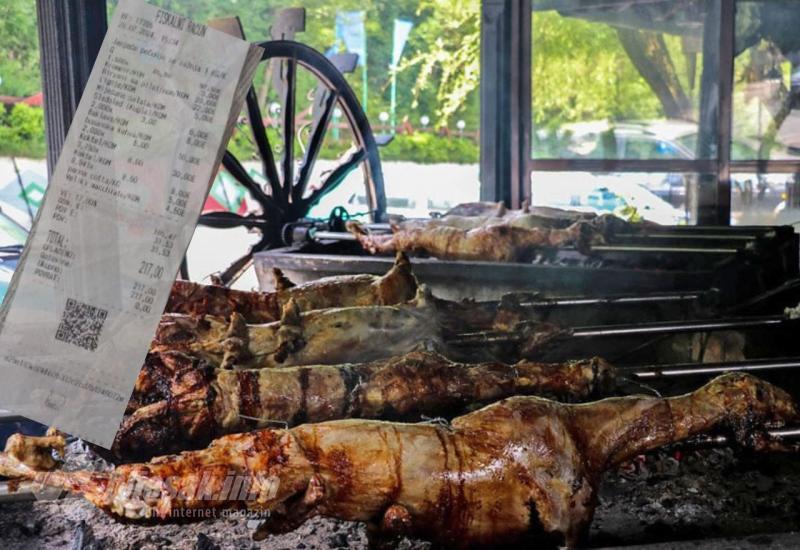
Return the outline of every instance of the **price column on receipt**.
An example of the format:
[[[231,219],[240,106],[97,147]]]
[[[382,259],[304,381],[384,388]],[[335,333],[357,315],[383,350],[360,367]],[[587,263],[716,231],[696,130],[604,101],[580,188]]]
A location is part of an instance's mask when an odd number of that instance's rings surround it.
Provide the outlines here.
[[[261,48],[138,0],[122,0],[118,5],[76,113],[28,243],[0,313],[0,365],[5,375],[0,390],[0,406],[109,448],[164,307],[178,267],[193,234],[196,222],[261,54]]]

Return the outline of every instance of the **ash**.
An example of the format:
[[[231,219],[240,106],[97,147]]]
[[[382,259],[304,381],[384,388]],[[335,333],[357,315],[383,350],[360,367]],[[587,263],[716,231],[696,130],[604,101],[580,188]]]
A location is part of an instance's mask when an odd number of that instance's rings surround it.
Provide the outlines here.
[[[657,549],[684,548],[690,540],[693,548],[797,548],[800,544],[800,523],[800,462],[790,455],[734,453],[730,448],[652,453],[605,474],[599,494],[600,502],[587,541],[590,547],[654,544]],[[368,548],[367,529],[364,524],[323,518],[313,518],[294,531],[255,543],[251,537],[256,522],[242,517],[218,518],[183,524],[142,525],[115,521],[81,498],[5,503],[0,506],[0,540],[4,549],[40,549],[98,550],[103,548],[136,549],[157,549],[164,548],[206,550],[236,548],[302,549]],[[103,470],[110,466],[77,442],[67,453],[67,463]],[[429,550],[431,545],[422,541],[403,539],[389,547],[405,550]]]
[[[595,547],[709,539],[735,539],[710,543],[709,547],[744,548],[757,540],[757,546],[794,547],[800,546],[800,535],[770,536],[800,530],[800,463],[794,455],[754,454],[728,449],[699,450],[652,453],[605,475],[599,493],[600,503],[590,530],[589,545]],[[662,546],[658,548],[685,547],[681,544]]]

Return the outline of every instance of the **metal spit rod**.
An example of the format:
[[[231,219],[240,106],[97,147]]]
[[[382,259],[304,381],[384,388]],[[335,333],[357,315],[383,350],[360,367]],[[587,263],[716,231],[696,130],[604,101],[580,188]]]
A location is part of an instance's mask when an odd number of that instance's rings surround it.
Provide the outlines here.
[[[620,372],[633,375],[640,379],[651,379],[670,378],[691,375],[707,375],[720,374],[728,372],[754,372],[770,370],[795,369],[800,368],[800,358],[780,358],[778,359],[754,360],[747,361],[712,363],[688,363],[668,365],[653,365],[630,367],[619,367]]]
[[[686,321],[674,321],[632,324],[581,327],[574,329],[571,336],[582,337],[621,336],[645,334],[649,335],[686,333],[770,327],[794,321],[784,315],[775,315],[773,316],[750,317],[716,320]]]
[[[576,337],[580,338],[620,336],[675,334],[772,327],[800,321],[800,319],[791,319],[784,315],[700,321],[682,321],[579,327],[565,332],[564,337]],[[503,332],[486,331],[482,332],[461,334],[449,340],[447,344],[464,346],[500,343],[512,343],[521,341],[526,337],[518,331],[512,332]]]
[[[725,435],[716,435],[714,436],[700,436],[686,442],[690,445],[695,446],[720,446],[729,444],[729,437]],[[800,427],[787,427],[777,429],[767,430],[767,434],[772,438],[783,441],[786,440],[792,440],[800,438]]]
[[[770,430],[768,432],[770,436],[780,439],[791,438],[795,438],[800,437],[800,427],[788,427],[785,428]]]
[[[536,300],[520,302],[519,306],[527,308],[537,308],[571,306],[579,306],[656,303],[683,302],[696,301],[706,294],[706,291],[691,291],[689,292],[671,292],[648,294],[589,297],[568,297]]]
[[[315,230],[311,236],[315,240],[328,240],[351,241],[355,241],[357,237],[353,234],[348,232],[343,232],[323,231]]]

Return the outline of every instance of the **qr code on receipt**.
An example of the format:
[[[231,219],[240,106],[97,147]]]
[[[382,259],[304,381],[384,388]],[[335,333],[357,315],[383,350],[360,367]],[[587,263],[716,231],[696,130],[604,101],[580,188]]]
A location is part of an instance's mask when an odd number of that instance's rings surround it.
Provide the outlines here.
[[[108,315],[108,311],[73,299],[68,298],[58,327],[55,335],[55,339],[78,346],[93,352],[98,346],[98,339],[102,331],[104,323]]]

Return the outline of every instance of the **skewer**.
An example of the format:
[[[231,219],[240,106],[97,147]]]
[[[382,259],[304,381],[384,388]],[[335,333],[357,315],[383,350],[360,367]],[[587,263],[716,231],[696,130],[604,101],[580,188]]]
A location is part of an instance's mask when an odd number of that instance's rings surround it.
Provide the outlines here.
[[[709,446],[713,447],[726,445],[730,443],[730,438],[725,435],[714,435],[712,436],[700,436],[690,440],[685,443],[691,446]],[[800,439],[800,427],[785,427],[783,428],[768,430],[767,433],[770,437],[781,441],[794,440]]]
[[[701,253],[706,254],[729,255],[739,252],[736,248],[711,248],[700,245],[694,247],[688,246],[681,247],[669,246],[633,245],[591,245],[591,251],[593,254],[606,252],[621,252],[643,254],[692,254]]]
[[[329,231],[313,230],[313,232],[310,232],[310,238],[314,240],[328,240],[351,241],[356,241],[356,236],[351,233],[347,232],[339,232]]]
[[[690,321],[676,321],[598,326],[577,327],[564,336],[583,338],[618,336],[674,334],[773,327],[798,321],[799,319],[791,319],[785,315],[775,315],[773,316],[751,317],[716,320]],[[481,332],[460,334],[446,342],[451,345],[462,346],[473,346],[489,344],[515,343],[523,341],[526,337],[520,331],[510,332],[485,331]]]
[[[622,372],[633,375],[638,379],[651,379],[670,378],[695,375],[711,375],[729,372],[754,372],[770,370],[796,369],[800,368],[800,358],[780,358],[773,359],[712,363],[691,363],[667,365],[653,365],[633,367],[622,367],[618,369]]]
[[[669,292],[643,295],[639,294],[610,296],[588,297],[569,297],[545,299],[521,302],[517,305],[526,308],[538,308],[572,306],[583,306],[629,304],[688,302],[696,301],[706,295],[707,291],[694,291],[692,292]]]
[[[579,327],[573,331],[572,336],[581,337],[616,336],[622,336],[644,334],[650,335],[687,333],[726,330],[732,330],[767,327],[779,325],[793,321],[784,315],[775,315],[773,316],[749,317],[715,320],[689,321],[674,321],[618,325]]]

